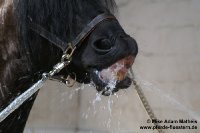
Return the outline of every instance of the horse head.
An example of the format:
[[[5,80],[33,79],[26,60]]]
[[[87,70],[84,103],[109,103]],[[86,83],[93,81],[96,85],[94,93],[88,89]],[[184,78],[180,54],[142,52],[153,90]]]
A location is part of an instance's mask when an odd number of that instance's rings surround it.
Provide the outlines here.
[[[76,48],[71,61],[70,65],[65,68],[65,70],[61,71],[57,76],[61,75],[63,76],[70,75],[79,82],[84,83],[88,83],[92,82],[96,87],[98,91],[103,91],[103,95],[109,95],[108,91],[111,93],[130,86],[131,80],[128,76],[128,70],[132,65],[137,54],[138,50],[137,44],[135,40],[127,34],[125,32],[119,23],[115,18],[110,20],[104,21],[97,25],[93,30],[81,43],[80,47]],[[94,1],[87,0],[79,1],[75,0],[71,2],[63,0],[59,3],[55,1],[47,1],[43,0],[33,1],[29,0],[29,4],[26,8],[27,15],[24,15],[24,9],[20,18],[22,26],[27,25],[27,18],[55,35],[62,40],[69,42],[71,41],[83,30],[85,26],[97,16],[101,14],[112,14],[110,6],[114,6],[114,1]],[[27,51],[32,52],[30,56],[33,66],[39,66],[36,71],[40,70],[41,71],[52,68],[52,65],[59,61],[62,52],[54,48],[53,51],[51,43],[31,31],[28,26],[27,26],[22,39],[27,36],[25,44],[26,43],[32,48]],[[110,87],[112,83],[114,86]],[[50,54],[44,54],[45,52]]]
[[[0,110],[4,109],[14,99],[25,91],[36,82],[41,79],[42,73],[52,71],[53,66],[58,63],[61,59],[63,51],[55,46],[52,42],[38,34],[30,27],[29,23],[33,22],[38,25],[64,42],[72,42],[84,28],[89,23],[100,14],[113,14],[113,10],[115,6],[114,0],[13,0],[3,0],[0,4],[0,36],[0,81]],[[72,56],[70,64],[61,71],[56,76],[62,76],[66,77],[68,75],[75,79],[81,83],[88,83],[92,82],[96,87],[98,91],[102,91],[102,94],[108,95],[121,89],[126,88],[131,85],[131,80],[128,76],[128,70],[132,65],[137,54],[138,50],[136,41],[131,36],[127,35],[116,19],[111,19],[100,23],[82,40],[80,45],[75,50]],[[23,132],[24,127],[33,103],[38,93],[36,93],[3,121],[0,125],[0,132]]]
[[[114,20],[109,20],[111,21],[106,21],[97,26],[97,27],[83,43],[81,47],[76,50],[71,63],[69,67],[67,67],[69,73],[74,73],[77,75],[76,78],[78,82],[82,82],[87,83],[92,82],[96,87],[98,91],[102,91],[102,94],[108,95],[121,89],[129,87],[131,84],[131,80],[128,76],[128,70],[132,65],[137,54],[138,50],[137,44],[135,40],[131,37],[127,35],[120,25],[118,21]]]

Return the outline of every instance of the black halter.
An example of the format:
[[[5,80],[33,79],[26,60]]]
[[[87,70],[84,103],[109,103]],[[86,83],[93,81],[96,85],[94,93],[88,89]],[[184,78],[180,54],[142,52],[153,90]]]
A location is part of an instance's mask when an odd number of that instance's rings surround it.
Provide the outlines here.
[[[26,91],[19,96],[2,111],[0,113],[0,122],[2,122],[8,116],[16,109],[20,106],[29,98],[36,92],[41,88],[45,81],[52,77],[53,76],[61,70],[67,65],[70,63],[70,60],[73,54],[73,52],[81,43],[92,31],[94,31],[97,26],[97,25],[106,20],[116,20],[116,19],[113,15],[109,14],[100,14],[92,20],[72,42],[68,43],[61,40],[53,34],[48,31],[39,25],[30,20],[29,25],[31,30],[32,30],[47,40],[52,43],[63,51],[63,55],[61,59],[61,62],[59,62],[55,65],[51,71],[47,73],[43,73],[42,78],[36,83],[32,86]]]
[[[68,52],[68,50],[72,50],[73,51],[83,42],[85,38],[87,38],[90,33],[95,30],[96,27],[102,22],[106,20],[116,20],[115,16],[108,14],[104,13],[97,16],[89,23],[84,28],[73,41],[68,43],[63,41],[39,25],[35,23],[30,20],[29,26],[31,30],[32,30],[41,36],[46,39],[50,42],[52,43],[59,48],[64,52]]]
[[[29,28],[33,31],[38,34],[42,37],[46,39],[50,42],[54,44],[55,46],[59,48],[63,51],[63,55],[61,60],[67,60],[72,57],[73,53],[77,47],[79,47],[85,39],[86,38],[92,33],[99,24],[107,20],[113,20],[117,21],[117,19],[112,14],[108,14],[104,13],[95,17],[91,22],[87,24],[74,40],[70,42],[64,42],[64,41],[60,39],[56,36],[45,29],[41,26],[33,22],[32,19],[28,19],[30,20],[29,24]],[[54,75],[54,76],[51,77],[51,80],[55,80],[66,84],[67,81],[68,83],[68,78],[70,78],[70,75],[68,75],[67,79],[66,77]]]

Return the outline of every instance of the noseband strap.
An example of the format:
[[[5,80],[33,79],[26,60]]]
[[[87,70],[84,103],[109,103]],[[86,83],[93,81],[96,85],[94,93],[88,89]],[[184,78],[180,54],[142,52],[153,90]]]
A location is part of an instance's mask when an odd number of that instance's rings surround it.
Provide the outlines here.
[[[64,52],[70,47],[73,49],[74,49],[80,45],[89,35],[101,22],[108,20],[117,20],[114,15],[104,13],[97,16],[89,23],[84,28],[72,42],[68,43],[63,41],[56,36],[52,33],[48,31],[41,26],[35,23],[30,19],[29,25],[30,29],[38,34],[52,43],[59,48]]]
[[[29,26],[31,30],[32,30],[47,40],[52,43],[63,51],[63,55],[61,61],[56,64],[53,68],[52,70],[47,73],[43,73],[42,77],[40,80],[19,96],[4,109],[0,112],[0,123],[5,119],[14,111],[18,108],[29,98],[42,87],[45,82],[52,77],[70,63],[73,52],[81,43],[97,26],[97,25],[106,20],[116,20],[116,19],[113,15],[109,14],[100,14],[91,21],[82,31],[71,43],[67,43],[61,40],[53,34],[48,31],[39,25],[35,23],[30,19]]]

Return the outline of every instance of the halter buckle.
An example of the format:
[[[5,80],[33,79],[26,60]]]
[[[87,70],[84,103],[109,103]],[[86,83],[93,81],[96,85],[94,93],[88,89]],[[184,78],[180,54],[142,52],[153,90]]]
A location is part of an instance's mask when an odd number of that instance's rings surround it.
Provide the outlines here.
[[[76,48],[77,47],[73,47],[72,44],[73,43],[68,43],[68,46],[66,50],[64,51],[61,61],[66,61],[70,60]]]

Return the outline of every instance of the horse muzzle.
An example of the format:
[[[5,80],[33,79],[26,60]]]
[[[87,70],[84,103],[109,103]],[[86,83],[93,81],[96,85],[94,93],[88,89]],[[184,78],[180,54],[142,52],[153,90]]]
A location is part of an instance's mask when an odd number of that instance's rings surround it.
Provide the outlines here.
[[[118,91],[119,89],[123,89],[128,88],[131,84],[131,79],[129,76],[129,70],[132,66],[134,62],[135,59],[136,58],[130,55],[116,62],[110,66],[105,69],[100,70],[93,69],[91,73],[92,79],[92,80],[96,86],[97,90],[98,91],[102,92],[102,94],[107,96],[113,94],[113,93]]]

